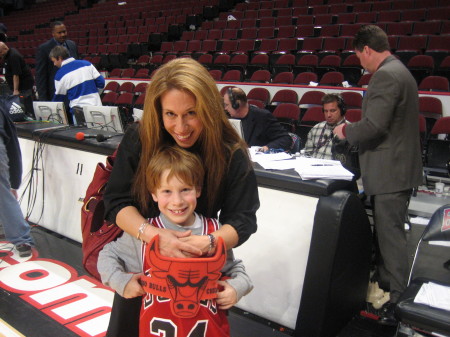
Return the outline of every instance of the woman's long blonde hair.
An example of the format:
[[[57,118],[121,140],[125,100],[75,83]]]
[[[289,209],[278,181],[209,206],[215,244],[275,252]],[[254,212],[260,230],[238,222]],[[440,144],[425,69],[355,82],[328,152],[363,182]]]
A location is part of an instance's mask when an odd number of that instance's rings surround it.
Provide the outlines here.
[[[208,213],[212,212],[213,206],[227,170],[232,153],[239,148],[243,149],[246,154],[247,145],[238,135],[229,122],[224,111],[223,100],[212,77],[201,64],[190,58],[177,58],[160,67],[153,77],[147,89],[146,94],[143,117],[140,123],[140,138],[142,146],[142,151],[138,168],[133,185],[133,189],[142,210],[148,210],[151,199],[146,187],[146,168],[152,156],[164,145],[178,146],[172,137],[164,128],[162,116],[161,96],[169,90],[176,89],[193,95],[196,101],[195,111],[203,125],[203,129],[198,140],[194,146],[198,151],[206,172],[205,181],[208,204]]]

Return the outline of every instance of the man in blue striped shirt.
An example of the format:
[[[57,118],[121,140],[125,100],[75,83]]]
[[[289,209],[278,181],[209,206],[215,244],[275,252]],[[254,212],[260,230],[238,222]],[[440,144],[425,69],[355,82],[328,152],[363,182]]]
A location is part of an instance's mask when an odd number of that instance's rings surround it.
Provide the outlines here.
[[[102,104],[98,89],[104,88],[105,84],[105,80],[103,77],[91,63],[85,60],[76,60],[70,56],[68,50],[62,46],[55,46],[48,55],[56,67],[60,68],[55,75],[55,95],[52,101],[64,101],[65,95],[69,99],[70,113],[73,119],[73,106],[101,106]]]

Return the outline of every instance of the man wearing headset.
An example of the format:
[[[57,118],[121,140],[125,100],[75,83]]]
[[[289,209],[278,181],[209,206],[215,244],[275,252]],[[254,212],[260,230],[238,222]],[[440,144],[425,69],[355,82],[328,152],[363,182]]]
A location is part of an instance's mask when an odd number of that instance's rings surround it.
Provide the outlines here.
[[[333,154],[334,150],[334,146],[339,140],[333,140],[333,129],[338,125],[345,123],[350,124],[345,118],[346,108],[343,98],[339,94],[331,93],[323,96],[322,100],[323,108],[323,112],[325,116],[325,121],[318,123],[309,131],[306,144],[304,149],[306,154],[314,158],[327,159],[336,159]]]
[[[267,152],[272,149],[287,151],[291,148],[293,140],[287,131],[270,111],[248,104],[246,94],[241,88],[235,87],[231,87],[224,93],[224,105],[225,109],[232,118],[241,119],[242,123],[243,132],[245,140],[249,146],[260,146],[262,152]]]

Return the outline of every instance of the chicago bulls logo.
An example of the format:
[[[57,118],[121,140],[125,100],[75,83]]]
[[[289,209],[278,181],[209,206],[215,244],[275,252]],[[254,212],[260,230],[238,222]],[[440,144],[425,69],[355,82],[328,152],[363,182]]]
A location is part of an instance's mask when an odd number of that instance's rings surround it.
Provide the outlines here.
[[[145,257],[150,266],[150,276],[141,276],[141,283],[145,291],[154,295],[169,298],[171,299],[171,310],[174,315],[183,318],[195,317],[199,309],[199,301],[216,298],[218,290],[217,285],[217,281],[221,275],[220,271],[224,266],[226,259],[225,245],[222,238],[219,237],[217,248],[215,255],[211,257],[191,258],[170,258],[161,255],[159,249],[159,236],[155,236],[146,248]]]

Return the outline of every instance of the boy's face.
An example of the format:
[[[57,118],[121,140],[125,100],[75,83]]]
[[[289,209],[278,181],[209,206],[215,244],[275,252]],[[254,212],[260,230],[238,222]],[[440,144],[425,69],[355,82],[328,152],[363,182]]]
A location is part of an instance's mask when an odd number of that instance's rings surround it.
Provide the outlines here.
[[[57,58],[59,59],[52,57],[51,60],[56,67],[61,68],[63,60],[61,59],[63,58]]]
[[[176,176],[172,176],[168,181],[169,170],[165,170],[162,175],[161,185],[152,195],[154,201],[158,203],[158,207],[161,213],[165,215],[171,222],[181,226],[189,226],[193,224],[195,218],[193,214],[197,204],[197,199],[200,195],[200,190],[181,181]]]

